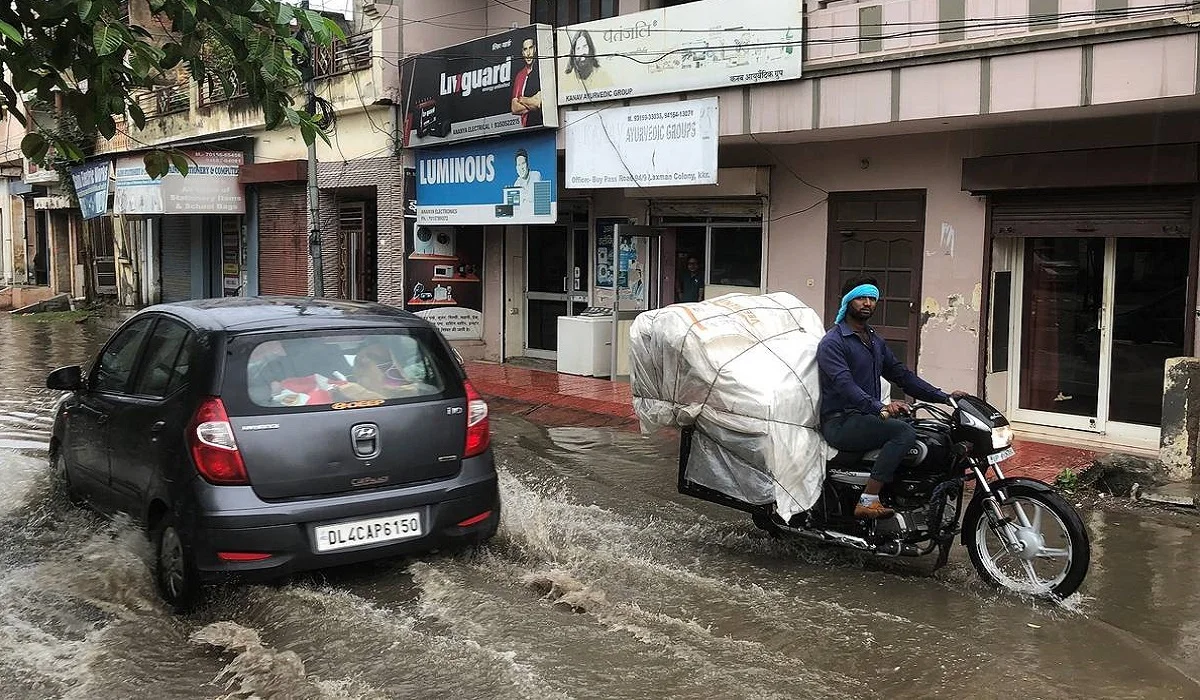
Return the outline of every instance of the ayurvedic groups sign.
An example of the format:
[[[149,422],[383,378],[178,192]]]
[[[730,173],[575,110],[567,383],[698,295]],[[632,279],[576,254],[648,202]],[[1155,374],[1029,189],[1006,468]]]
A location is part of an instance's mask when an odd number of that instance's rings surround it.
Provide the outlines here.
[[[566,188],[620,188],[716,184],[718,156],[718,97],[650,105],[568,112],[566,118]]]
[[[468,224],[522,224],[555,223],[557,219],[557,160],[555,131],[544,131],[533,134],[484,140],[455,146],[417,151],[416,216],[417,226]]]

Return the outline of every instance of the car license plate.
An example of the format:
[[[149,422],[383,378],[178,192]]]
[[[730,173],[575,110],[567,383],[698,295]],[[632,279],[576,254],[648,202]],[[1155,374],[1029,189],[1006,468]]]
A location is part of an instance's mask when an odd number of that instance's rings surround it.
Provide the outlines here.
[[[408,512],[368,519],[314,526],[314,537],[317,552],[327,552],[378,544],[386,542],[420,537],[423,533],[420,512]]]
[[[1014,448],[1010,447],[998,452],[987,456],[987,462],[992,465],[994,465],[1006,460],[1014,456],[1015,452]]]

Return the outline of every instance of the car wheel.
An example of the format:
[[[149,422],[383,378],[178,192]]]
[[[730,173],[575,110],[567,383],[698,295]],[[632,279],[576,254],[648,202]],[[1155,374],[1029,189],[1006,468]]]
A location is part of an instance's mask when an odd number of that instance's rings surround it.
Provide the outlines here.
[[[52,487],[56,493],[62,494],[72,506],[82,507],[86,505],[86,501],[79,494],[72,484],[70,473],[66,458],[62,450],[57,450],[51,458]]]
[[[169,512],[163,515],[153,528],[152,537],[154,555],[154,575],[156,586],[162,599],[177,613],[186,613],[193,609],[199,600],[200,588],[198,573],[194,561],[194,555],[189,542],[181,531],[173,514]]]

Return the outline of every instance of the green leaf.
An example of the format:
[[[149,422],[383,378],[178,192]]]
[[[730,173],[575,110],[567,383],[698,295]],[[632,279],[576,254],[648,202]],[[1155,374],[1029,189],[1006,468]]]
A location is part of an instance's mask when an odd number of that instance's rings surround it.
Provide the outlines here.
[[[197,7],[197,0],[181,0],[184,6],[192,17],[196,17],[198,8]]]
[[[55,139],[55,147],[61,154],[63,158],[70,162],[78,162],[83,160],[85,156],[81,149],[73,142],[65,138]]]
[[[287,60],[281,44],[273,44],[271,48],[263,57],[260,71],[263,77],[268,83],[278,81],[285,73],[287,69]]]
[[[13,42],[18,45],[22,45],[24,43],[20,32],[13,26],[1,20],[0,21],[0,33]]]
[[[49,149],[49,143],[42,134],[35,132],[31,132],[26,134],[21,143],[21,149],[23,154],[30,160],[36,163],[43,162]]]
[[[345,40],[347,37],[345,33],[337,23],[330,19],[322,17],[322,21],[330,35],[335,39],[340,40]]]
[[[106,56],[114,53],[120,49],[124,44],[124,40],[118,25],[111,23],[103,23],[95,26],[93,30],[93,44],[97,54],[100,56]]]
[[[286,3],[280,2],[277,7],[277,14],[275,20],[275,24],[285,26],[290,24],[293,19],[295,19],[295,15],[292,7]]]
[[[168,157],[163,151],[156,150],[150,152],[145,155],[143,160],[147,173],[151,178],[156,179],[163,177],[169,172],[170,165]]]
[[[228,20],[229,27],[238,37],[246,37],[254,32],[254,24],[250,19],[243,15],[232,15]]]
[[[304,124],[300,127],[303,140],[307,146],[312,146],[315,140],[318,130],[316,127],[310,124]]]
[[[182,151],[172,151],[169,156],[171,164],[178,170],[180,174],[186,177],[188,175],[190,166],[188,157]]]
[[[268,52],[272,45],[271,37],[262,31],[257,31],[246,37],[246,48],[251,59],[258,59]]]
[[[132,121],[138,130],[144,129],[146,124],[146,117],[144,112],[140,106],[135,102],[130,102],[128,105],[129,116]]]
[[[104,116],[97,121],[96,128],[105,139],[108,140],[112,139],[116,134],[116,127],[115,122],[111,116]]]
[[[94,7],[94,4],[92,0],[79,0],[78,5],[78,15],[81,21],[87,22],[92,18],[92,11]]]

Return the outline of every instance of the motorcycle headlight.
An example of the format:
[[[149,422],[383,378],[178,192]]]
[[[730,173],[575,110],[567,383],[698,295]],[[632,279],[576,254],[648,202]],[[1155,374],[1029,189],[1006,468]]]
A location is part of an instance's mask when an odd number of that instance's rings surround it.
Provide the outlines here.
[[[1010,426],[995,427],[991,431],[992,444],[994,449],[1001,449],[1010,446],[1013,440],[1013,432]]]

